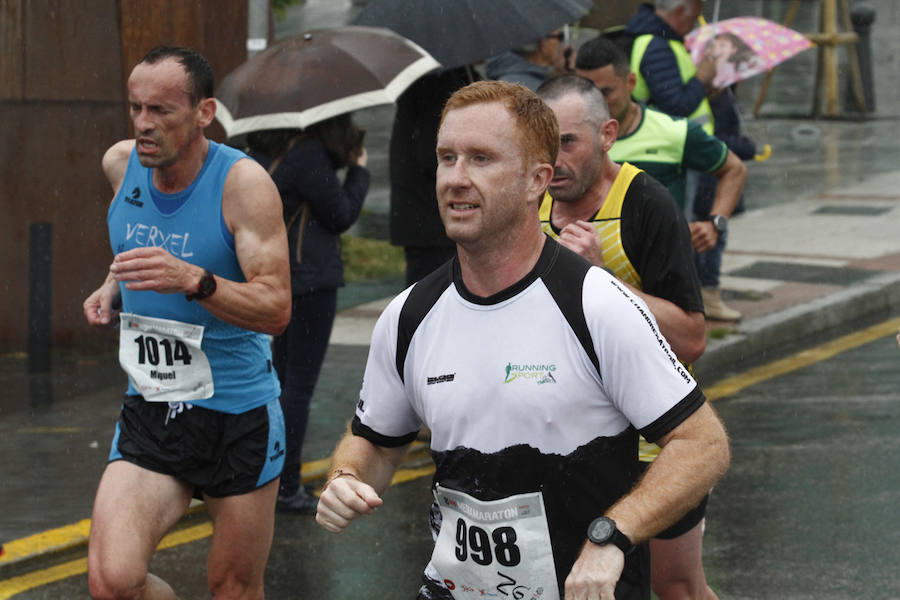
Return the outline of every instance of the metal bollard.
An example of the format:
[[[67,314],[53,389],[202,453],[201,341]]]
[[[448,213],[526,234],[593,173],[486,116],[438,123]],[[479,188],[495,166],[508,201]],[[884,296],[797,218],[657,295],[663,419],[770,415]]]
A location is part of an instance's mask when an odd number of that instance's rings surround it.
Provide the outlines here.
[[[876,18],[876,10],[864,4],[855,4],[850,11],[850,16],[853,28],[858,35],[857,50],[859,60],[864,102],[868,112],[875,112],[875,98],[874,81],[872,72],[871,27]],[[855,105],[853,99],[852,82],[847,85],[847,106]]]
[[[30,228],[29,310],[28,369],[29,373],[44,373],[50,370],[51,329],[52,255],[52,223],[31,223]]]

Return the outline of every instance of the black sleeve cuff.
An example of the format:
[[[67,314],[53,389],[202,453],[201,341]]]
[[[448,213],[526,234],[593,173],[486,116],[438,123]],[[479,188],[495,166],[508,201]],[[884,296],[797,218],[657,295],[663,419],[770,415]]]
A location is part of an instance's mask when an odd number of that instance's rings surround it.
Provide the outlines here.
[[[393,448],[400,447],[409,444],[415,440],[418,433],[418,430],[402,436],[386,436],[378,433],[366,425],[362,423],[358,416],[354,416],[351,425],[351,431],[354,435],[362,437],[373,444],[379,446]]]
[[[645,427],[640,430],[641,435],[649,442],[654,443],[660,438],[674,429],[684,421],[704,404],[706,400],[698,383],[692,391],[677,404],[651,424]]]

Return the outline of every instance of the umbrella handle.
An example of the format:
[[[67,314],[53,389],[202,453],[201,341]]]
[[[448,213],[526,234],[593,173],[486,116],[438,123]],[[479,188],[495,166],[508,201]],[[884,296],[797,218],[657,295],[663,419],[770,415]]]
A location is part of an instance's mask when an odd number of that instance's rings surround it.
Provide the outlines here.
[[[758,153],[754,156],[754,160],[758,162],[764,162],[769,159],[772,153],[771,145],[765,144],[762,152]]]

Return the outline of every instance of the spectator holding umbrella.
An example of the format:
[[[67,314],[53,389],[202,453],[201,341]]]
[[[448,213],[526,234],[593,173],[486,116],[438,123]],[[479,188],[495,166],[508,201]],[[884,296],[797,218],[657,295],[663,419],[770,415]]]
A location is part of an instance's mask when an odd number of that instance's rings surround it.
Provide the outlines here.
[[[292,315],[286,331],[274,338],[273,358],[282,386],[281,403],[285,418],[286,436],[285,462],[276,507],[277,512],[315,514],[317,499],[300,481],[301,453],[309,416],[310,403],[326,352],[336,312],[338,288],[344,285],[340,237],[359,217],[370,182],[370,174],[366,168],[367,154],[362,144],[363,132],[352,123],[350,114],[344,114],[313,125],[302,131],[287,129],[253,132],[248,137],[249,154],[268,169],[281,195],[290,251],[292,302]],[[337,170],[347,167],[344,183],[340,182]]]
[[[281,401],[286,422],[286,456],[276,508],[281,512],[314,513],[317,499],[300,484],[300,459],[309,413],[309,405],[327,347],[335,315],[337,290],[344,284],[339,235],[357,221],[370,182],[362,131],[353,125],[350,113],[360,108],[393,102],[415,79],[440,65],[419,47],[387,29],[348,26],[319,30],[287,38],[252,58],[225,77],[217,92],[217,115],[230,138],[246,134],[251,155],[267,168],[281,195],[284,221],[287,225],[291,268],[292,318],[284,333],[275,338],[273,359],[283,387]],[[336,171],[346,167],[345,181],[341,182]]]

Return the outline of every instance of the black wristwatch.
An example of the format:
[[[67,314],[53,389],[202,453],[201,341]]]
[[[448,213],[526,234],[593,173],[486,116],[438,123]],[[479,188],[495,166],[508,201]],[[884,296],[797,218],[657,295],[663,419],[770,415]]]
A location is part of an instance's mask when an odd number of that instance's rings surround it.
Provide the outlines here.
[[[726,233],[728,226],[728,220],[724,216],[720,215],[711,215],[710,219],[715,229],[719,235]]]
[[[193,293],[185,294],[185,296],[188,301],[205,299],[212,295],[216,291],[217,285],[214,274],[207,269],[204,269],[204,273],[198,282],[197,291]]]
[[[627,536],[618,529],[614,520],[608,517],[602,516],[594,520],[588,527],[587,536],[588,540],[595,544],[602,545],[612,544],[619,548],[626,555],[631,553],[635,547]]]

